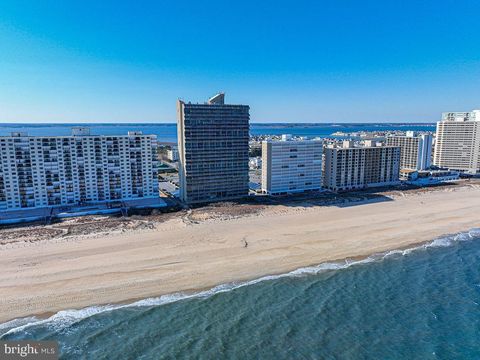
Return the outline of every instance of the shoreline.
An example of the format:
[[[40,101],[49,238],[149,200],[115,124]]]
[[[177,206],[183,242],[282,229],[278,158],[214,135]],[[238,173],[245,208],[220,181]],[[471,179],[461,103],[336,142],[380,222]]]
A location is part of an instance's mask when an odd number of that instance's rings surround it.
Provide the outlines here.
[[[193,294],[234,282],[252,282],[267,276],[280,276],[299,269],[319,266],[326,263],[339,263],[348,259],[354,262],[379,254],[422,246],[443,237],[480,227],[480,221],[474,214],[480,207],[480,188],[463,186],[458,188],[448,187],[418,194],[387,197],[380,202],[362,201],[340,205],[316,206],[305,204],[267,206],[256,214],[224,220],[211,220],[191,224],[176,216],[161,223],[154,229],[88,237],[79,236],[67,241],[44,240],[40,242],[7,247],[3,245],[0,260],[0,293],[7,295],[0,298],[0,324],[36,314],[46,318],[63,310],[82,309],[101,304],[120,306],[162,296],[183,293]],[[242,247],[244,239],[248,240],[248,248]]]
[[[93,304],[83,308],[64,309],[57,312],[47,312],[35,314],[31,314],[25,317],[10,319],[0,323],[0,328],[10,322],[33,318],[35,321],[12,327],[3,333],[0,333],[0,338],[11,331],[15,332],[18,329],[23,329],[40,323],[49,322],[56,322],[54,316],[63,311],[67,313],[71,312],[79,313],[86,312],[85,316],[75,317],[73,321],[69,324],[74,323],[98,314],[127,308],[142,307],[152,307],[165,305],[179,301],[196,298],[207,298],[223,292],[229,292],[239,288],[252,285],[266,281],[272,281],[283,278],[292,277],[310,276],[329,271],[336,271],[345,269],[354,266],[359,266],[378,261],[382,261],[400,252],[403,256],[407,255],[411,252],[417,251],[431,247],[445,247],[453,245],[451,244],[434,246],[435,241],[445,239],[449,239],[459,235],[468,234],[476,230],[480,234],[480,229],[475,228],[452,234],[446,234],[430,240],[410,244],[400,248],[387,250],[381,253],[375,253],[365,256],[358,256],[328,261],[317,264],[307,265],[287,272],[275,274],[266,274],[259,278],[245,279],[241,279],[227,283],[218,284],[213,287],[205,288],[201,288],[179,292],[160,294],[154,297],[142,298],[134,298],[119,302],[115,302],[103,304]],[[170,300],[163,301],[161,300],[166,297],[174,297]],[[98,311],[91,312],[87,310],[98,308]],[[142,304],[144,301],[149,303]],[[65,319],[58,319],[62,321]]]

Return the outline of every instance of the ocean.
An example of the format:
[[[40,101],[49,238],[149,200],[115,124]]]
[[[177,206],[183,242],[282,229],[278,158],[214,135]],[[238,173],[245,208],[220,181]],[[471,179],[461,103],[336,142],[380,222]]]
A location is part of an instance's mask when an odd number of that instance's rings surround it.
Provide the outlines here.
[[[323,264],[297,270],[287,274],[266,277],[245,283],[227,284],[195,294],[175,294],[140,301],[129,305],[93,307],[81,310],[63,311],[45,320],[33,318],[15,320],[0,326],[1,340],[23,339],[59,340],[63,359],[354,359],[480,359],[480,228],[465,233],[444,237],[414,248],[373,255],[366,259]]]
[[[91,128],[91,133],[98,135],[121,135],[133,130],[143,131],[144,134],[154,134],[158,136],[158,140],[162,142],[177,142],[176,125],[172,123],[156,124],[135,123],[131,124],[23,124],[17,124],[0,123],[0,136],[10,135],[11,132],[25,132],[33,136],[70,135],[72,126],[87,126]],[[360,124],[298,124],[288,123],[266,124],[250,123],[250,133],[253,135],[275,135],[290,134],[299,136],[314,137],[329,137],[333,133],[339,131],[347,132],[370,131],[400,130],[435,131],[435,124],[401,124],[395,123],[391,124],[383,123],[374,124],[370,123]]]

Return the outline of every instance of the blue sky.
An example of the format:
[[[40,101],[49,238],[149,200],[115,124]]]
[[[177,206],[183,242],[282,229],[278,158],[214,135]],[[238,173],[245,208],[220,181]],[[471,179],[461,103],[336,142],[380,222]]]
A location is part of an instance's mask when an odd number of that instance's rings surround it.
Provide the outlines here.
[[[0,0],[0,122],[174,122],[176,114],[175,102],[179,97],[192,102],[201,102],[218,91],[226,92],[227,102],[250,104],[253,122],[428,122],[438,120],[442,111],[459,111],[480,108],[480,28],[475,18],[480,12],[480,1],[414,0],[249,1],[107,1]]]

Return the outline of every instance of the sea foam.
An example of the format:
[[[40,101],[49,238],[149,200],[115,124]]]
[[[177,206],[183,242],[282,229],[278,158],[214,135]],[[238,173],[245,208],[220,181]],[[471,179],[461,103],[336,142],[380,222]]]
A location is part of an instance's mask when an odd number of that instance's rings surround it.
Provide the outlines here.
[[[26,330],[31,327],[42,325],[46,325],[56,331],[61,330],[92,316],[102,313],[125,308],[140,307],[152,307],[164,305],[188,299],[199,298],[205,298],[262,282],[275,280],[281,278],[305,276],[318,274],[323,272],[340,270],[348,268],[352,266],[358,266],[396,256],[405,256],[415,251],[431,248],[451,246],[457,242],[464,241],[468,241],[480,236],[480,227],[466,232],[446,236],[438,238],[430,242],[409,248],[400,250],[392,250],[387,252],[374,254],[366,258],[355,260],[351,259],[335,262],[327,262],[314,266],[300,268],[284,274],[264,276],[250,281],[228,283],[219,285],[207,290],[193,293],[176,293],[164,295],[158,297],[148,298],[127,304],[112,305],[92,306],[81,309],[64,310],[44,319],[33,317],[28,317],[15,319],[0,325],[0,339],[8,335]]]

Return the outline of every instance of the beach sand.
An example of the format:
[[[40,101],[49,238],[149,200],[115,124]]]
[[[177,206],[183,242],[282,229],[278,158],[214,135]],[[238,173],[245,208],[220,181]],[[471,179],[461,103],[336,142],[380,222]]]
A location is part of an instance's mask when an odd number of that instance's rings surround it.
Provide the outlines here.
[[[265,275],[284,273],[295,269],[328,261],[364,256],[393,249],[404,248],[445,235],[480,227],[480,186],[451,186],[425,191],[387,193],[374,199],[352,202],[342,202],[328,206],[317,206],[307,202],[264,206],[258,212],[231,219],[207,219],[192,222],[187,215],[169,215],[168,220],[149,226],[94,236],[56,236],[35,241],[6,242],[0,245],[0,322],[33,314],[43,314],[98,304],[116,303],[181,291],[191,291],[208,288],[224,283],[257,278]]]

